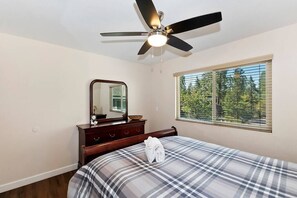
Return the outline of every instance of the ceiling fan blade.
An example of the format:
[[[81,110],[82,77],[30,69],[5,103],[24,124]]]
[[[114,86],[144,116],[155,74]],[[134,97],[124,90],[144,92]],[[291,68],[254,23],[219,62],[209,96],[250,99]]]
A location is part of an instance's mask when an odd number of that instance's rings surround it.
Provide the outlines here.
[[[146,41],[141,48],[138,53],[138,55],[142,55],[146,53],[151,47],[151,45],[147,42],[149,41]]]
[[[109,32],[105,33],[100,33],[101,36],[147,36],[148,34],[148,32]]]
[[[193,47],[184,41],[172,35],[168,35],[169,40],[168,38],[167,43],[167,44],[171,46],[184,51],[188,51],[192,49]]]
[[[152,1],[153,0],[136,0],[137,5],[145,21],[150,28],[155,29],[161,26],[161,22],[160,21],[159,16]]]
[[[198,28],[212,24],[218,22],[222,20],[222,17],[221,12],[215,12],[217,13],[213,13],[200,16],[192,18],[182,21],[169,25],[165,28],[170,34],[175,34],[184,32]]]

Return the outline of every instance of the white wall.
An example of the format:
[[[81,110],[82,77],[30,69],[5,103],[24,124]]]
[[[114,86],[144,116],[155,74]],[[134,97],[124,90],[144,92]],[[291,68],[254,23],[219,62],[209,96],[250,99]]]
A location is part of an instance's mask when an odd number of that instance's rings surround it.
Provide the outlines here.
[[[0,34],[0,143],[0,192],[32,180],[25,178],[55,170],[67,170],[67,167],[74,167],[78,160],[78,131],[75,125],[89,123],[89,83],[94,79],[105,79],[123,81],[128,85],[129,95],[129,114],[143,114],[148,121],[146,125],[146,131],[149,131],[150,118],[149,113],[150,95],[151,67],[84,52],[27,39],[4,34]],[[42,178],[38,176],[34,179]]]
[[[296,121],[297,109],[297,36],[297,24],[279,29],[230,43],[194,54],[186,58],[182,57],[154,66],[152,85],[153,89],[152,110],[152,122],[152,130],[160,129],[169,127],[173,125],[176,126],[180,135],[188,136],[207,141],[259,154],[296,162],[297,162],[297,151],[296,147],[297,137]],[[183,71],[245,59],[269,54],[273,54],[272,70],[273,84],[272,89],[273,95],[272,99],[273,121],[273,133],[267,133],[231,128],[194,123],[184,122],[175,120],[175,80],[172,73]],[[194,46],[200,43],[192,43]]]

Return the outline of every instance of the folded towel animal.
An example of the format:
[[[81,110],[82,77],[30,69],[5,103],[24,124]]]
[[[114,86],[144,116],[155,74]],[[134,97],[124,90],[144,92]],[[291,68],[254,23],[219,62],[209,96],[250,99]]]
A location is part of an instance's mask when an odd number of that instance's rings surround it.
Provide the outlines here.
[[[149,136],[147,140],[144,140],[145,146],[146,144],[145,151],[146,155],[149,162],[150,163],[152,163],[155,159],[156,161],[157,162],[163,162],[165,159],[165,151],[163,146],[159,140],[160,139],[158,139],[154,137],[153,138]]]

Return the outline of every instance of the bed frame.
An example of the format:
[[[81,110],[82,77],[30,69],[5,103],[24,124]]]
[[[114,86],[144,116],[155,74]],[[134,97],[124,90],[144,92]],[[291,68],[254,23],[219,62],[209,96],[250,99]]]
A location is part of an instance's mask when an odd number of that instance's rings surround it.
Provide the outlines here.
[[[173,125],[170,129],[167,129],[148,133],[139,135],[137,135],[125,138],[104,143],[91,146],[87,146],[87,147],[83,145],[81,148],[82,149],[81,156],[82,162],[81,166],[86,164],[93,159],[99,156],[112,151],[126,147],[142,142],[150,136],[152,137],[156,137],[161,138],[159,137],[173,136],[178,135],[176,129]]]

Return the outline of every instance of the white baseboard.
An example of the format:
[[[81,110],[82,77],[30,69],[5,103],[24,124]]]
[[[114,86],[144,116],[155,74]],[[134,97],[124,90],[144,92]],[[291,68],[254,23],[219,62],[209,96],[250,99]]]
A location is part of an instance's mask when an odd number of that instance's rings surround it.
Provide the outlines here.
[[[74,164],[67,166],[50,171],[39,174],[29,177],[12,182],[1,185],[0,186],[0,193],[7,191],[23,186],[40,181],[51,177],[65,173],[73,170],[77,169],[78,165],[79,164]]]

